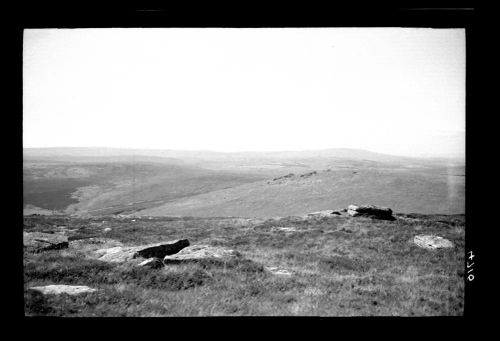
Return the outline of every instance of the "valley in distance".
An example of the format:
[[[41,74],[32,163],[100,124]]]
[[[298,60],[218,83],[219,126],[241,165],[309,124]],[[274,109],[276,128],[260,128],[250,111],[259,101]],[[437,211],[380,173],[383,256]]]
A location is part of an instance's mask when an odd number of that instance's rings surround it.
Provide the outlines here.
[[[465,220],[465,160],[449,158],[419,158],[395,156],[354,149],[332,149],[308,151],[223,153],[219,152],[98,148],[23,148],[24,262],[25,314],[56,316],[221,316],[261,315],[282,316],[414,316],[463,315]],[[377,215],[376,209],[390,208],[390,219]],[[376,205],[372,214],[364,214],[361,205]]]

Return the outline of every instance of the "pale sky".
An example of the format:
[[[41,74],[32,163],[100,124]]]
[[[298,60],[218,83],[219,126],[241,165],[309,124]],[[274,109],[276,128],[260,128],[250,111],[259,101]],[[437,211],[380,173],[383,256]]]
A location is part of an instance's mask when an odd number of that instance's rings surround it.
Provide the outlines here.
[[[235,151],[266,151],[341,148],[359,148],[383,153],[414,156],[462,156],[465,152],[465,29],[390,28],[283,28],[261,29],[201,28],[110,28],[104,29],[28,29],[24,31],[23,122],[23,147],[103,147]]]

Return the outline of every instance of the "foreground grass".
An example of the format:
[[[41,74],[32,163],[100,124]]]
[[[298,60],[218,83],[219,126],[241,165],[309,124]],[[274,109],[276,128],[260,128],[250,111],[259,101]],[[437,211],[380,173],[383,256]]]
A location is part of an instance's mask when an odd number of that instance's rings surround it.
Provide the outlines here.
[[[186,237],[193,244],[210,244],[236,249],[245,257],[227,262],[203,261],[154,270],[106,263],[88,258],[84,250],[71,243],[69,249],[24,255],[25,293],[25,315],[78,316],[163,316],[272,315],[369,316],[376,315],[416,316],[463,315],[464,271],[464,216],[419,216],[415,215],[393,221],[380,221],[364,218],[330,217],[303,221],[292,217],[265,221],[216,218],[154,218],[116,219],[109,217],[78,219],[59,217],[25,217],[25,231],[56,231],[61,224],[74,231],[69,234],[71,240],[89,241],[91,237],[108,238],[132,245]],[[43,296],[26,288],[49,284],[87,285],[100,291],[78,296]],[[419,248],[412,243],[413,237],[420,233],[437,234],[454,242],[456,248],[432,251]],[[269,265],[291,270],[292,276],[277,276],[265,270]],[[295,226],[298,232],[285,232],[276,230],[276,226]],[[111,228],[111,232],[102,232],[107,227]]]

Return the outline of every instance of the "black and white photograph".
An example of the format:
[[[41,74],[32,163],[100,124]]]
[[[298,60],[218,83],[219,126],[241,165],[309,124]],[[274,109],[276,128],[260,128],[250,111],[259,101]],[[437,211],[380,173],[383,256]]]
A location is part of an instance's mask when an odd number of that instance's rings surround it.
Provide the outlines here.
[[[465,247],[466,28],[420,27],[49,27],[23,29],[22,71],[23,271],[25,316],[89,317],[294,316],[346,317],[357,316],[464,316],[464,287],[474,279],[474,252]]]

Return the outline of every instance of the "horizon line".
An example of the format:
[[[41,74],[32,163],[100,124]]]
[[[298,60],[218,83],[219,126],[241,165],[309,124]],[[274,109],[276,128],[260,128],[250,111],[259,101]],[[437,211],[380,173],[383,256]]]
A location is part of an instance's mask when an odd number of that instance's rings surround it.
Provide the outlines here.
[[[180,149],[158,148],[121,147],[90,146],[62,146],[40,147],[23,147],[23,149],[104,149],[139,150],[164,151],[193,152],[204,152],[222,154],[233,154],[256,153],[275,153],[298,152],[312,152],[334,150],[350,150],[363,151],[378,154],[397,157],[415,158],[434,159],[465,159],[465,153],[458,156],[432,155],[420,154],[420,156],[411,155],[395,154],[380,152],[362,148],[344,147],[336,147],[312,149],[280,150],[272,150],[260,151],[254,150],[232,151],[225,151],[206,149]]]

